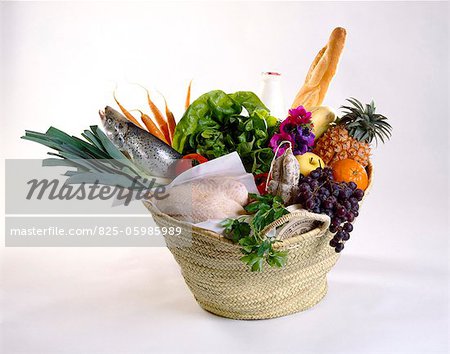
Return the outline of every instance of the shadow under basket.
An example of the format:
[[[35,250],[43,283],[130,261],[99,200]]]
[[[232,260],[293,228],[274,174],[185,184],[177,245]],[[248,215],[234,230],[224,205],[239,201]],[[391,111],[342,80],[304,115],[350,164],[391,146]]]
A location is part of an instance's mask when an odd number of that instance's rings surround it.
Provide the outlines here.
[[[149,203],[143,203],[152,214],[156,223],[161,227],[181,227],[181,235],[172,235],[166,234],[165,238],[167,246],[180,266],[183,277],[198,303],[203,309],[220,316],[235,319],[266,319],[284,316],[308,309],[320,302],[327,292],[327,275],[340,256],[328,245],[333,235],[328,228],[330,220],[327,215],[311,213],[304,210],[294,211],[271,224],[267,230],[277,226],[283,229],[282,241],[275,243],[274,248],[288,251],[287,264],[282,268],[272,268],[266,263],[262,272],[251,272],[248,266],[240,260],[242,256],[240,247],[217,233],[196,227],[188,223],[179,221],[161,212]],[[312,230],[305,232],[298,225],[309,223],[315,226]],[[367,167],[370,182],[366,192],[370,189],[373,173],[372,164]]]

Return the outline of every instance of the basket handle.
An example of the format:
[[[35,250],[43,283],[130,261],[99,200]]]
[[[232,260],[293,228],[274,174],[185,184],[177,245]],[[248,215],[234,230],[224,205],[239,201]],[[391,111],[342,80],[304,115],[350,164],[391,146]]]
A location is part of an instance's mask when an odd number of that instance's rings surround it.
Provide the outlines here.
[[[303,209],[298,205],[292,205],[287,208],[290,212],[269,225],[263,230],[263,234],[269,237],[273,236],[274,231],[276,230],[275,240],[286,240],[298,237],[298,236],[305,237],[323,237],[327,232],[331,221],[329,215],[313,213]]]

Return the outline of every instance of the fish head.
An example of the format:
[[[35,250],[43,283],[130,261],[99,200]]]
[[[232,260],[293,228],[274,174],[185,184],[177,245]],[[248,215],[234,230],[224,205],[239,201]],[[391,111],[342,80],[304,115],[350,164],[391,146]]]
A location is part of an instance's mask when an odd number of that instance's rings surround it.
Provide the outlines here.
[[[107,136],[118,148],[122,148],[124,143],[127,132],[129,127],[129,123],[127,119],[122,114],[110,107],[106,106],[104,111],[99,111],[100,118],[101,120]]]

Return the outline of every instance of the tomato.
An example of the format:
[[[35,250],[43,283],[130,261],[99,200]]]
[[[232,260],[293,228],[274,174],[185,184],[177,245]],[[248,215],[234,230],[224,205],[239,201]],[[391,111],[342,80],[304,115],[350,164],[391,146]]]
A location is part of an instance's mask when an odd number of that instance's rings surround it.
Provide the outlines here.
[[[188,154],[184,156],[183,156],[181,160],[177,161],[175,169],[176,175],[178,175],[186,171],[196,165],[204,163],[208,161],[206,158],[201,155],[196,153],[191,153],[193,154]]]
[[[182,157],[182,159],[188,159],[195,160],[192,162],[194,162],[193,166],[207,162],[208,162],[208,159],[207,159],[201,155],[196,153],[190,153],[192,154],[188,154]]]
[[[255,182],[256,185],[258,190],[261,195],[267,194],[266,187],[267,185],[268,173],[262,173],[254,176]]]

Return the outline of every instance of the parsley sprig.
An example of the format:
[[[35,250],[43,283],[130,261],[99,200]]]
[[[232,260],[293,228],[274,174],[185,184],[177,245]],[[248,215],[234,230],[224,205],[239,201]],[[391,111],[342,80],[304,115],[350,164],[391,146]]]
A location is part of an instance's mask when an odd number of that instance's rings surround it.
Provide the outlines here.
[[[253,201],[245,207],[246,212],[254,216],[243,216],[236,219],[226,219],[222,224],[225,228],[224,232],[225,236],[241,246],[241,252],[245,255],[240,259],[250,267],[251,271],[262,271],[263,267],[264,261],[272,267],[282,267],[286,264],[287,258],[287,251],[274,251],[273,246],[277,240],[268,237],[262,233],[265,227],[282,216],[289,213],[284,207],[281,197],[270,195],[266,195],[248,194]]]

